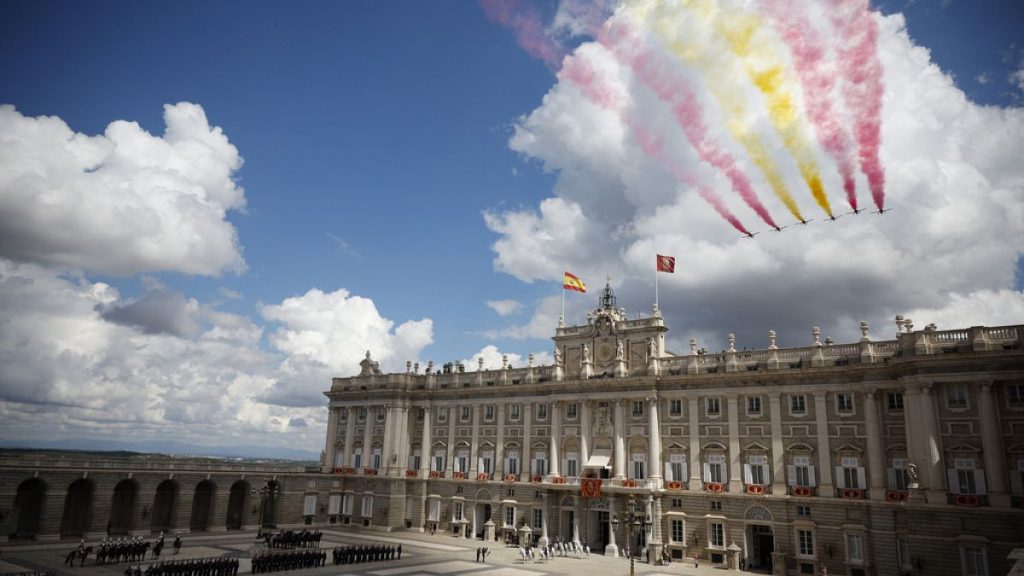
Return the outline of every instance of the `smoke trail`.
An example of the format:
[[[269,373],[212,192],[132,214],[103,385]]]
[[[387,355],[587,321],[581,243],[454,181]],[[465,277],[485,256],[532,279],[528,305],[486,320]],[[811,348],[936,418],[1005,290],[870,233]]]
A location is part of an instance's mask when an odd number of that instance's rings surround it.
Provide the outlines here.
[[[768,148],[760,136],[748,130],[743,122],[748,112],[742,96],[728,74],[722,74],[713,58],[718,54],[709,54],[708,49],[700,40],[677,34],[677,23],[680,13],[663,14],[665,7],[661,5],[654,6],[649,4],[631,7],[630,11],[637,21],[644,22],[649,16],[655,19],[652,28],[664,45],[678,58],[697,67],[701,72],[709,91],[724,109],[729,120],[725,124],[731,134],[745,149],[753,162],[763,174],[773,192],[797,220],[804,219],[778,168],[768,152]],[[702,6],[693,6],[694,9],[700,10]]]
[[[733,188],[750,208],[770,226],[776,227],[775,222],[756,194],[750,181],[736,163],[732,155],[710,139],[697,98],[687,79],[658,58],[656,53],[645,45],[644,41],[637,36],[623,18],[619,18],[604,29],[597,38],[622,63],[630,67],[634,74],[663,101],[669,104],[679,125],[701,159],[725,174]]]
[[[882,97],[884,88],[881,63],[877,55],[877,23],[868,5],[868,0],[833,0],[833,23],[839,32],[841,44],[839,52],[841,69],[844,82],[842,91],[844,99],[854,118],[854,131],[858,144],[858,152],[861,168],[867,179],[874,203],[881,210],[884,206],[885,173],[879,157]]]
[[[793,83],[787,75],[783,59],[776,53],[775,47],[761,34],[760,19],[752,14],[723,13],[719,10],[714,13],[713,20],[715,28],[726,40],[732,51],[740,60],[754,84],[767,100],[768,116],[786,148],[796,161],[799,170],[813,197],[827,215],[832,216],[832,211],[821,182],[820,171],[807,144],[804,126],[797,111],[794,96],[789,88]]]
[[[523,6],[520,0],[479,0],[487,18],[510,29],[515,33],[518,43],[528,54],[543,61],[550,70],[557,70],[565,53],[565,49],[546,31],[536,10],[531,6]]]
[[[789,47],[803,90],[808,115],[817,132],[818,139],[826,152],[837,164],[848,203],[852,209],[857,210],[857,202],[851,136],[845,128],[832,104],[830,96],[835,84],[834,76],[822,64],[828,48],[820,32],[814,28],[808,17],[803,3],[792,0],[762,0],[762,5],[773,26]]]
[[[645,153],[655,159],[680,182],[694,186],[700,195],[717,213],[737,230],[744,234],[751,234],[733,213],[725,205],[715,192],[706,186],[696,181],[695,177],[676,162],[665,152],[661,137],[648,130],[627,112],[624,107],[625,97],[597,75],[589,61],[578,54],[565,57],[559,76],[573,82],[590,101],[603,108],[617,113],[629,128],[631,133]]]

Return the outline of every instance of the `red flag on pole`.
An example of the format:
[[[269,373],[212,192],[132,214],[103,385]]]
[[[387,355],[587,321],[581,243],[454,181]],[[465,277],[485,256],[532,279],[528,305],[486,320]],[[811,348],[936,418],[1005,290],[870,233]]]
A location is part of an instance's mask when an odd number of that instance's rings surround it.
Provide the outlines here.
[[[674,273],[675,261],[675,257],[669,256],[657,255],[657,271],[660,272]]]

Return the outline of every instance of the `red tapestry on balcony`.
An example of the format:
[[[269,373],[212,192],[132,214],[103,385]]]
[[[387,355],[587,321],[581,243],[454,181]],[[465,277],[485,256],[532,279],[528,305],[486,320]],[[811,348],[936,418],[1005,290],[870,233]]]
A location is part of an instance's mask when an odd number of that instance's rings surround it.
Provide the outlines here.
[[[584,498],[599,498],[601,493],[602,479],[586,478],[581,480],[581,496]]]

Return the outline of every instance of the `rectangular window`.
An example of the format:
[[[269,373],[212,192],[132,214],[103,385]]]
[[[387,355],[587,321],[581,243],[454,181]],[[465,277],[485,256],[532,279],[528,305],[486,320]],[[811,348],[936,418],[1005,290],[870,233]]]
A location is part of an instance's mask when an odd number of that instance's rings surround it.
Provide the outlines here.
[[[493,421],[495,417],[495,409],[494,405],[486,405],[484,408],[484,419],[487,421]]]
[[[505,525],[510,526],[514,526],[515,522],[516,510],[514,506],[505,506]]]
[[[798,555],[806,557],[814,557],[814,541],[813,532],[808,530],[798,530]]]
[[[722,505],[721,501],[717,500],[711,500],[709,503],[709,507],[711,511],[721,511],[722,509]]]
[[[792,415],[802,415],[806,414],[806,397],[803,395],[792,395],[790,398],[790,410]]]
[[[849,413],[854,411],[853,398],[852,394],[846,393],[836,393],[837,411],[840,413]]]
[[[760,415],[762,410],[762,400],[760,396],[751,396],[747,398],[747,410],[748,414],[753,415]]]
[[[380,408],[379,407],[376,411],[376,420],[378,423],[382,423],[385,421],[386,413],[384,409]]]
[[[341,408],[339,411],[339,419],[341,423],[343,423],[347,422],[349,413],[349,409],[347,408]]]
[[[536,529],[543,529],[543,510],[538,508],[533,510],[533,527]]]
[[[354,498],[352,494],[344,494],[342,501],[342,515],[350,515],[352,514]]]
[[[958,494],[969,495],[976,495],[981,494],[980,488],[982,483],[979,480],[981,476],[980,471],[976,469],[976,465],[974,459],[962,459],[958,458],[954,460],[955,474],[951,474],[950,480],[951,484],[951,491]]]
[[[566,454],[564,475],[571,477],[575,477],[579,476],[579,458],[578,453],[570,452]]]
[[[566,417],[571,420],[576,419],[578,415],[578,404],[574,403],[568,403],[566,406]]]
[[[415,449],[412,454],[409,468],[412,470],[418,470],[420,467],[422,459],[422,454],[420,449]]]
[[[797,512],[798,516],[805,517],[810,517],[811,513],[811,510],[809,506],[797,506]]]
[[[849,563],[862,564],[864,561],[864,539],[862,534],[847,534],[847,555]]]
[[[745,471],[747,474],[747,484],[760,485],[767,485],[767,458],[763,455],[754,455],[749,457],[749,462]]]
[[[432,461],[432,466],[431,470],[434,471],[441,472],[445,470],[445,449],[435,449]]]
[[[644,405],[643,407],[644,402],[641,400],[634,400],[632,403],[632,417],[642,417],[644,413]]]
[[[509,450],[507,453],[507,460],[505,473],[519,475],[519,454],[518,450]]]
[[[457,453],[455,461],[455,472],[468,472],[468,467],[469,449],[461,448]]]
[[[520,418],[520,404],[513,404],[509,406],[509,416],[512,421],[518,421]]]
[[[440,406],[436,409],[438,410],[437,415],[437,421],[440,423],[446,423],[448,420],[448,406]]]
[[[372,468],[376,469],[380,469],[381,465],[381,448],[375,447],[372,452]]]
[[[906,468],[906,460],[902,458],[894,458],[892,461],[892,466],[888,471],[888,485],[890,490],[901,491],[907,491],[908,479]]]
[[[352,459],[352,466],[355,468],[362,468],[362,451],[358,450],[353,454]]]
[[[453,510],[453,520],[464,520],[464,502],[458,501],[454,503],[452,510]]]
[[[669,401],[669,412],[670,416],[676,417],[681,416],[682,412],[682,401],[679,399],[673,399]]]
[[[706,464],[705,477],[705,481],[715,483],[725,483],[725,477],[724,471],[725,465],[725,456],[721,454],[712,454],[708,456],[708,461]]]
[[[417,409],[416,416],[416,420],[421,423],[424,419],[425,411],[423,407]]]
[[[912,567],[909,549],[909,545],[907,540],[902,538],[897,538],[896,543],[897,559],[898,567],[904,570],[910,570]]]
[[[960,384],[949,384],[947,387],[947,407],[951,409],[963,409],[967,408],[967,394],[965,386]]]
[[[684,521],[673,519],[670,525],[670,532],[671,542],[678,543],[684,543],[684,536],[685,532],[684,527]]]
[[[670,461],[668,465],[668,476],[667,480],[672,481],[687,481],[685,468],[686,463],[684,454],[670,454]]]
[[[317,496],[314,494],[310,495],[306,495],[304,499],[304,507],[303,516],[311,516],[316,514],[316,510]]]
[[[493,469],[494,451],[486,451],[481,453],[479,465],[479,472],[487,473],[488,474],[492,474],[494,470]]]
[[[965,546],[964,551],[965,572],[966,576],[989,576],[986,553],[984,547],[978,546]]]
[[[434,498],[429,501],[428,514],[428,520],[436,522],[440,520],[440,505],[441,503],[439,499]]]
[[[328,515],[337,515],[340,513],[341,505],[341,494],[332,494],[329,496],[328,509]]]
[[[368,517],[372,517],[373,511],[373,495],[364,495],[362,499],[362,505],[361,514],[364,518]]]
[[[718,548],[724,548],[724,526],[722,523],[712,522],[709,526],[709,542],[711,547]]]
[[[547,466],[547,457],[545,452],[541,451],[534,452],[533,465],[533,474],[536,475],[543,476],[547,474],[548,467]]]
[[[1006,387],[1007,400],[1010,407],[1024,407],[1024,384],[1011,384]]]
[[[542,403],[537,405],[537,420],[546,420],[548,408],[546,403]]]
[[[638,480],[645,479],[645,465],[646,455],[642,454],[632,454],[632,473],[631,478]]]
[[[865,473],[864,468],[860,467],[858,458],[854,457],[843,457],[841,460],[841,466],[837,467],[836,471],[837,481],[837,487],[841,489],[861,489],[866,488]]]
[[[462,406],[460,409],[460,417],[461,421],[465,422],[470,420],[471,416],[471,406]]]
[[[791,486],[806,487],[811,487],[815,485],[814,478],[814,470],[810,463],[810,457],[806,456],[793,456],[793,464],[789,468],[789,482]]]
[[[903,411],[904,407],[904,403],[903,394],[900,392],[893,393],[887,393],[887,405],[889,411]]]
[[[706,398],[706,412],[708,416],[717,416],[721,414],[721,406],[719,398]]]
[[[362,423],[366,421],[367,415],[367,408],[364,407],[359,409],[357,417],[357,422]]]

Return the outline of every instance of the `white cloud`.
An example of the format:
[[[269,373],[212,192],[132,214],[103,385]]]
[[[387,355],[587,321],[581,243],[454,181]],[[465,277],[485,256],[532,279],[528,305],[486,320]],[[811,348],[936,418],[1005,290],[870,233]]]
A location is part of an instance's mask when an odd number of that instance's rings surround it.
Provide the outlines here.
[[[511,299],[507,299],[505,300],[487,300],[486,305],[493,310],[500,316],[507,316],[512,314],[519,310],[522,306],[521,302]]]
[[[494,345],[488,345],[469,358],[461,361],[468,371],[474,371],[478,369],[479,361],[483,359],[483,370],[493,370],[500,369],[503,364],[503,357],[507,357],[508,365],[513,368],[524,368],[528,366],[528,357],[516,353],[502,352]],[[553,357],[546,351],[533,353],[535,366],[550,365],[553,361]]]
[[[846,216],[834,223],[820,220],[805,227],[792,225],[781,234],[764,231],[754,241],[741,239],[689,189],[677,186],[635,143],[625,119],[593,105],[569,80],[556,83],[538,108],[520,120],[509,146],[558,173],[554,195],[538,206],[486,213],[485,222],[496,234],[494,267],[524,281],[558,278],[564,268],[579,274],[591,284],[611,272],[621,305],[646,311],[653,298],[654,253],[677,255],[676,274],[660,276],[661,306],[669,321],[671,346],[682,351],[690,334],[700,335],[709,349],[718,349],[728,331],[736,333],[741,345],[764,346],[769,328],[779,331],[781,344],[805,344],[815,324],[838,340],[856,338],[858,321],[865,320],[878,327],[889,325],[894,314],[922,308],[949,328],[979,323],[972,313],[995,325],[1024,322],[1012,289],[1019,256],[1024,252],[1024,170],[1016,156],[1024,146],[1024,109],[975,106],[931,60],[928,51],[910,42],[902,15],[879,17],[879,53],[885,77],[881,157],[887,172],[887,206],[896,210],[883,216],[867,213]],[[630,109],[636,124],[666,127],[664,142],[674,157],[693,163],[693,157],[658,103]],[[542,303],[535,315],[536,331],[522,325],[496,333],[550,337],[558,301]],[[835,168],[820,150],[815,150],[834,209],[839,212],[844,199]],[[625,69],[605,77],[634,102],[651,98]],[[756,219],[718,178],[713,185],[746,224],[756,227]],[[791,169],[784,174],[805,214],[817,209]],[[785,217],[758,174],[751,172],[754,184],[777,219]],[[870,203],[865,180],[858,176],[860,206]],[[588,43],[576,53],[600,53],[599,47]],[[746,104],[756,114],[764,105],[753,99]],[[773,157],[789,161],[776,143]]]
[[[241,271],[245,266],[234,228],[225,218],[228,211],[245,208],[243,191],[232,178],[243,162],[236,149],[219,128],[210,126],[200,105],[181,103],[164,107],[165,132],[162,137],[151,135],[134,122],[113,121],[102,135],[91,136],[74,132],[60,117],[25,117],[9,105],[0,106],[0,256],[20,261],[64,266],[117,275],[159,271],[176,271],[188,274],[215,275],[225,270]]]
[[[242,299],[243,295],[237,291],[224,286],[218,287],[218,292],[225,297],[233,300]]]

